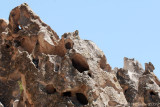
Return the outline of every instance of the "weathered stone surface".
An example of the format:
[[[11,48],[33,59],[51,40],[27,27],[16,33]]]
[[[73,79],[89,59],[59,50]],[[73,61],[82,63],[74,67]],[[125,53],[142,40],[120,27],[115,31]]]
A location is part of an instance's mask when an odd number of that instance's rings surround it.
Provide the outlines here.
[[[146,64],[145,71],[138,62],[133,59],[125,58],[124,64],[124,68],[112,70],[103,52],[92,42],[88,40],[84,40],[80,39],[78,30],[71,33],[64,33],[60,39],[54,30],[52,30],[49,26],[42,22],[40,18],[32,11],[26,3],[25,3],[11,10],[8,23],[6,20],[0,19],[0,93],[0,102],[6,107],[14,106],[15,107],[84,107],[95,107],[118,106],[136,106],[135,104],[147,105],[153,103],[159,103],[160,99],[160,83],[156,76],[153,74],[154,67],[152,63]]]
[[[160,102],[160,90],[159,81],[157,77],[155,76],[153,72],[154,68],[153,64],[150,62],[145,64],[145,70],[144,70],[139,62],[133,59],[124,58],[124,65],[123,69],[118,69],[117,73],[117,77],[120,84],[123,89],[125,96],[126,100],[128,101],[131,106],[159,106]]]

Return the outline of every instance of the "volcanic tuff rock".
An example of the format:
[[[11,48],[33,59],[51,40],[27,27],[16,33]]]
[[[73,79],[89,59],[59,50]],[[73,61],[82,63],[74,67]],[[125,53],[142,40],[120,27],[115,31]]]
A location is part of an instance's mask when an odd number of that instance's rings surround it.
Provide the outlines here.
[[[0,18],[0,90],[0,107],[12,107],[10,106],[19,107],[86,107],[127,106],[159,106],[160,102],[160,83],[158,79],[153,73],[154,67],[152,63],[146,63],[145,70],[142,68],[141,64],[133,59],[124,58],[124,67],[120,69],[117,68],[113,70],[109,64],[103,52],[92,42],[88,40],[84,40],[80,39],[78,30],[72,33],[64,33],[60,39],[56,33],[47,24],[43,23],[39,17],[32,11],[26,3],[25,3],[12,10],[9,17],[9,21]]]

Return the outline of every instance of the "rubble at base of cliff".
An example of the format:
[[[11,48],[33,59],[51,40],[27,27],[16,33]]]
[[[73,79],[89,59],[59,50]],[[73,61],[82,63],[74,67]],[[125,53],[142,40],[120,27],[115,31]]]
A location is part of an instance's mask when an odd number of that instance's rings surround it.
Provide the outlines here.
[[[151,62],[145,64],[145,69],[143,69],[140,63],[134,59],[124,58],[124,67],[119,69],[119,68],[112,69],[104,54],[92,41],[80,39],[78,30],[73,32],[65,33],[60,38],[55,31],[51,29],[51,27],[44,23],[42,21],[30,8],[26,3],[16,7],[10,12],[9,21],[0,18],[0,90],[0,107],[64,107],[122,107],[127,106],[133,107],[152,106],[156,107],[160,106],[160,82],[153,72],[155,68]]]

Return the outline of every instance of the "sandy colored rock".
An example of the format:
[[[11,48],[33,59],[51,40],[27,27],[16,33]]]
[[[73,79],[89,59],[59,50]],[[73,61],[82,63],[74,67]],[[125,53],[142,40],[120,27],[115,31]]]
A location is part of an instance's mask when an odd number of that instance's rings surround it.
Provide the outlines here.
[[[64,33],[60,39],[57,34],[34,13],[26,3],[25,3],[12,10],[9,16],[9,22],[3,19],[0,19],[0,93],[0,102],[6,107],[54,107],[97,107],[132,106],[137,107],[137,105],[149,106],[149,104],[158,104],[160,100],[160,83],[158,79],[153,73],[154,67],[152,63],[146,63],[145,71],[139,62],[132,59],[124,58],[124,67],[120,69],[117,68],[113,70],[104,54],[92,41],[80,39],[78,30],[72,32]]]
[[[118,70],[117,73],[117,77],[120,84],[123,89],[124,93],[126,99],[130,105],[131,106],[135,106],[133,107],[140,106],[154,106],[158,107],[160,103],[160,87],[158,78],[155,76],[153,72],[154,68],[153,64],[150,62],[145,64],[145,70],[144,70],[139,62],[133,59],[124,58],[124,67]]]

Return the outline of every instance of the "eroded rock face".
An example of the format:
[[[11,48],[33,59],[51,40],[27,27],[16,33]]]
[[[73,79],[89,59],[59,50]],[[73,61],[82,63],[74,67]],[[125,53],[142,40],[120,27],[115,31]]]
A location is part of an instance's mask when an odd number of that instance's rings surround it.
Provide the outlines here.
[[[14,106],[15,107],[63,107],[94,107],[117,106],[133,106],[129,103],[137,103],[146,105],[149,103],[158,103],[160,96],[159,88],[160,82],[153,73],[154,67],[152,63],[146,64],[145,71],[138,62],[133,59],[125,58],[125,63],[123,69],[112,70],[111,66],[109,65],[103,52],[92,42],[88,40],[84,40],[80,39],[78,31],[70,33],[64,33],[60,39],[54,30],[52,30],[49,26],[42,22],[40,18],[32,11],[26,3],[25,3],[11,10],[9,18],[9,22],[0,18],[0,90],[0,102],[6,107]],[[148,84],[144,84],[145,81]]]
[[[133,59],[124,58],[124,67],[120,69],[117,70],[117,77],[120,84],[123,89],[125,96],[126,100],[129,102],[130,106],[159,106],[160,100],[160,87],[159,85],[160,83],[157,77],[155,76],[153,72],[154,68],[153,64],[150,62],[145,64],[145,70],[144,70],[139,62]]]

